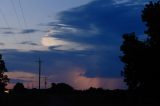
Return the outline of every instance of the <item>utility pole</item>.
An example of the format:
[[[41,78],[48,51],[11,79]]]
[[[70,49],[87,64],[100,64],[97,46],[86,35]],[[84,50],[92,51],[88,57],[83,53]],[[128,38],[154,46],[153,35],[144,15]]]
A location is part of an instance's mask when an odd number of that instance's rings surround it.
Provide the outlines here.
[[[40,58],[39,58],[38,62],[39,70],[39,90],[41,87],[41,64],[42,62]]]
[[[32,81],[32,90],[34,87],[34,85]]]
[[[43,77],[45,78],[45,90],[47,86],[47,77]]]

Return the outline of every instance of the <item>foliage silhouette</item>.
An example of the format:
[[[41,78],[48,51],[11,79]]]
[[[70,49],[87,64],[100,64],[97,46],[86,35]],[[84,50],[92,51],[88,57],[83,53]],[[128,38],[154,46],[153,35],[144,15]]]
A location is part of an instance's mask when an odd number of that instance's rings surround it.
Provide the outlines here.
[[[140,76],[141,78],[140,74],[141,68],[140,69],[141,65],[141,61],[143,61],[142,57],[144,49],[145,49],[145,46],[143,42],[139,41],[137,37],[136,38],[135,33],[131,33],[129,34],[124,34],[123,37],[124,41],[121,47],[121,51],[122,50],[124,54],[121,58],[121,61],[125,63],[125,66],[123,70],[124,81],[126,82],[130,90],[131,89],[135,89],[139,86],[140,82]]]
[[[8,72],[7,71],[4,60],[3,61],[2,56],[0,53],[0,92],[4,92],[5,88],[5,87],[9,81],[9,79],[7,75],[4,75],[4,72]]]
[[[25,91],[25,87],[24,87],[23,83],[16,83],[16,84],[13,89],[13,92],[18,93],[23,93]]]
[[[160,25],[160,1],[154,3],[152,2],[148,3],[150,4],[146,4],[144,9],[142,12],[142,20],[145,24],[147,28],[148,29],[144,32],[147,36],[146,40],[142,41],[138,40],[138,39],[134,33],[124,34],[123,37],[124,40],[122,45],[121,47],[121,51],[122,51],[124,55],[121,57],[121,61],[125,63],[125,65],[123,71],[124,80],[128,86],[128,88],[132,90],[135,89],[140,89],[144,91],[157,91],[159,90],[159,86],[158,86],[160,78],[159,80],[159,76],[160,64],[158,61],[160,60],[160,29],[159,31]]]
[[[58,84],[52,83],[53,86],[51,88],[47,89],[28,89],[24,88],[23,84],[21,83],[17,83],[14,88],[10,93],[3,95],[0,94],[0,104],[2,105],[9,106],[13,105],[18,106],[27,106],[31,105],[46,106],[52,106],[50,105],[59,106],[84,106],[82,105],[97,106],[101,105],[112,106],[122,105],[124,106],[159,106],[159,102],[155,99],[157,99],[157,97],[151,96],[151,97],[140,95],[138,94],[140,93],[135,93],[133,94],[132,92],[125,90],[107,90],[100,88],[94,88],[92,87],[86,90],[74,90],[68,92],[68,87],[70,90],[73,88],[72,87],[64,83],[60,83]],[[59,88],[63,88],[63,90],[59,90]],[[24,92],[23,89],[25,89],[26,90]],[[16,89],[16,93],[15,91]]]
[[[58,93],[69,93],[74,91],[74,88],[67,84],[63,83],[57,83],[59,84],[52,83],[51,86],[50,90],[51,88],[51,92],[52,90],[55,94],[55,92]]]

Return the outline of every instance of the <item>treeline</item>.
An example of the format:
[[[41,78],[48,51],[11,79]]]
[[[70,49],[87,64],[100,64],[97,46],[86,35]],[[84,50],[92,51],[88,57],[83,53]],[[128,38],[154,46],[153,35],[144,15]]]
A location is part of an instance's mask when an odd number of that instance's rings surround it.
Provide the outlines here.
[[[100,88],[92,88],[92,87],[86,90],[76,90],[74,89],[70,86],[64,83],[55,84],[54,82],[51,87],[52,88],[44,89],[25,89],[22,83],[17,83],[14,88],[8,93],[1,93],[0,96],[0,105],[11,106],[11,105],[20,106],[36,105],[37,106],[87,106],[85,105],[93,106],[91,105],[98,106],[115,106],[119,105],[128,106],[158,106],[159,102],[155,96],[146,94],[145,95],[138,91],[120,90],[108,90]]]

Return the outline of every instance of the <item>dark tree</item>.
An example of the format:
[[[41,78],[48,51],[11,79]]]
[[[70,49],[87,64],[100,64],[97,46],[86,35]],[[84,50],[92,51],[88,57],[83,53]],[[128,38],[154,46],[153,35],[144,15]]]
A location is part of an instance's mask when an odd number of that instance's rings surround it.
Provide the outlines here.
[[[160,44],[160,29],[159,31],[160,25],[160,1],[154,3],[152,2],[151,2],[145,6],[144,10],[142,12],[142,20],[145,24],[147,28],[148,29],[144,32],[148,35],[149,42],[150,46],[154,46],[155,47],[156,45],[156,49]]]
[[[22,84],[24,83],[16,83],[16,84],[13,89],[14,92],[19,93],[23,93],[25,89],[24,85]]]
[[[160,73],[159,75],[160,67],[160,36],[160,1],[156,1],[158,2],[151,2],[145,6],[144,10],[142,12],[142,21],[146,24],[147,30],[145,32],[148,36],[148,41],[147,39],[146,43],[148,47],[147,52],[147,57],[150,61],[149,60],[147,65],[146,63],[147,68],[146,69],[148,72],[148,79],[146,78],[143,80],[145,81],[144,83],[145,87],[153,88],[158,90],[159,88]]]
[[[131,33],[127,34],[124,34],[123,37],[124,41],[121,47],[121,51],[122,51],[124,55],[121,57],[121,61],[125,63],[125,66],[122,72],[123,72],[124,80],[128,86],[130,90],[131,89],[136,89],[140,84],[140,79],[141,75],[140,74],[141,70],[140,66],[143,59],[142,53],[145,51],[145,47],[144,42],[138,40],[138,39],[135,35],[135,33]]]
[[[53,83],[52,82],[50,90],[51,88],[52,92],[61,93],[68,93],[74,91],[74,88],[67,84],[63,83],[59,83],[57,84]]]
[[[0,92],[3,92],[5,89],[5,87],[9,81],[9,79],[7,75],[4,75],[4,72],[7,72],[7,70],[5,66],[5,63],[2,58],[2,56],[0,53]]]
[[[148,29],[144,32],[147,36],[146,40],[144,41],[142,41],[138,40],[134,33],[126,34],[123,37],[124,41],[121,47],[121,51],[122,51],[124,55],[121,58],[122,62],[126,63],[125,64],[124,71],[123,69],[124,80],[127,84],[130,90],[131,89],[135,89],[137,88],[145,90],[155,90],[155,91],[159,89],[160,75],[159,73],[160,69],[160,23],[160,1],[154,3],[152,2],[151,2],[145,6],[144,10],[142,12],[142,20],[145,24],[147,28]]]
[[[59,91],[65,91],[63,92],[73,91],[74,90],[73,87],[70,86],[70,85],[63,83],[58,83],[56,86]]]

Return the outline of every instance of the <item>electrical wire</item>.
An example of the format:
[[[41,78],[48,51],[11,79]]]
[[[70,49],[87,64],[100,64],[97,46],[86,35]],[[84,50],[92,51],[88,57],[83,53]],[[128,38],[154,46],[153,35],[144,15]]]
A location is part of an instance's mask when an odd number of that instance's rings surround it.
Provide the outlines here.
[[[12,28],[11,28],[5,15],[2,9],[0,7],[0,13],[4,22],[6,25],[7,29],[11,32],[12,32]],[[15,42],[17,42],[17,40],[15,36],[14,31],[11,35],[13,36]]]

